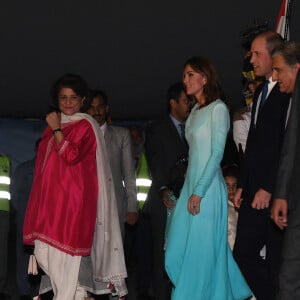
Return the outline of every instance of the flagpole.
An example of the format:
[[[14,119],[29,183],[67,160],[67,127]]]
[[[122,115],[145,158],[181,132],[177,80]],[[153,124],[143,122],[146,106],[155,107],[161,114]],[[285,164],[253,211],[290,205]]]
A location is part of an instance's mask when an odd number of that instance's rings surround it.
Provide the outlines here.
[[[293,0],[288,0],[287,4],[286,19],[284,34],[284,40],[289,40],[290,36],[289,38],[290,24],[291,8],[291,1]]]

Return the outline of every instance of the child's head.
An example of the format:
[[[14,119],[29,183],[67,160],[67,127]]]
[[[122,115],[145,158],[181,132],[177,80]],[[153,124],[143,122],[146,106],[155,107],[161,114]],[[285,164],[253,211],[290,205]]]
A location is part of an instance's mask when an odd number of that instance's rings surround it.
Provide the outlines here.
[[[223,167],[223,176],[227,187],[228,195],[228,199],[233,202],[233,200],[237,187],[237,182],[239,170],[238,166],[234,164],[230,165],[228,165]]]

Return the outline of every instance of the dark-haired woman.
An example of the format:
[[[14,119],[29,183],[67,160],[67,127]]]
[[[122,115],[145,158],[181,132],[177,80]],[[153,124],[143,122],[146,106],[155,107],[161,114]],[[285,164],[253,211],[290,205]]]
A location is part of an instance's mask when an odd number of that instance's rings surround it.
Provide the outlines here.
[[[87,84],[79,75],[68,74],[61,77],[54,85],[52,91],[53,99],[59,112],[54,111],[48,114],[46,118],[48,125],[43,134],[38,151],[33,185],[27,209],[24,225],[24,243],[36,245],[34,253],[39,265],[48,276],[54,293],[54,298],[59,300],[84,299],[89,286],[80,281],[80,272],[82,267],[87,267],[83,258],[92,257],[92,261],[88,269],[95,279],[106,281],[106,285],[112,283],[121,297],[126,293],[126,286],[121,283],[126,275],[121,238],[117,214],[113,215],[116,210],[115,202],[112,193],[110,169],[106,164],[105,152],[98,125],[88,115],[80,113],[81,107],[87,95],[88,89]],[[107,286],[101,293],[109,293]]]
[[[200,57],[194,57],[186,62],[183,75],[183,80],[186,88],[187,94],[195,97],[197,101],[191,112],[186,124],[186,138],[189,144],[189,160],[186,178],[174,211],[168,234],[165,265],[167,272],[174,286],[172,293],[172,300],[192,299],[223,300],[237,299],[241,300],[249,297],[251,293],[232,256],[227,239],[227,192],[220,166],[229,125],[229,114],[226,106],[220,98],[221,92],[215,69],[208,59]]]

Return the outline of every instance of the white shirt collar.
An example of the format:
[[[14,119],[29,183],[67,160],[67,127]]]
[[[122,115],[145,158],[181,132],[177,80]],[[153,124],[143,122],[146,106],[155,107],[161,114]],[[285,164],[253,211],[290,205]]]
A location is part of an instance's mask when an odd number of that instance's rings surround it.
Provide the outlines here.
[[[101,126],[100,127],[100,128],[102,132],[103,136],[104,136],[107,129],[107,122],[106,122]]]
[[[172,114],[169,114],[170,117],[176,128],[178,128],[180,124],[182,124],[182,122],[178,121]],[[184,121],[183,123],[184,124]]]

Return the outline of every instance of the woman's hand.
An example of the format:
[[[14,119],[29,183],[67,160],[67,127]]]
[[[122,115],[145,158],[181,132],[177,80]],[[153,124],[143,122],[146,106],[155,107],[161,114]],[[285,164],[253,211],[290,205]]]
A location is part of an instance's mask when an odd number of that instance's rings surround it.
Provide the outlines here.
[[[60,112],[52,112],[48,114],[47,113],[46,120],[49,126],[52,130],[59,129],[61,128],[61,116]],[[62,132],[61,130],[54,133],[54,138],[57,145],[59,145],[62,141],[64,137]]]
[[[59,112],[52,112],[48,114],[47,113],[46,120],[51,129],[53,130],[61,127],[61,116]]]
[[[192,194],[189,199],[188,202],[188,211],[193,215],[199,214],[200,212],[200,205],[201,197],[194,194]]]
[[[162,199],[164,204],[166,208],[171,209],[173,209],[175,206],[174,202],[170,197],[171,191],[167,189],[166,189],[162,191]]]

